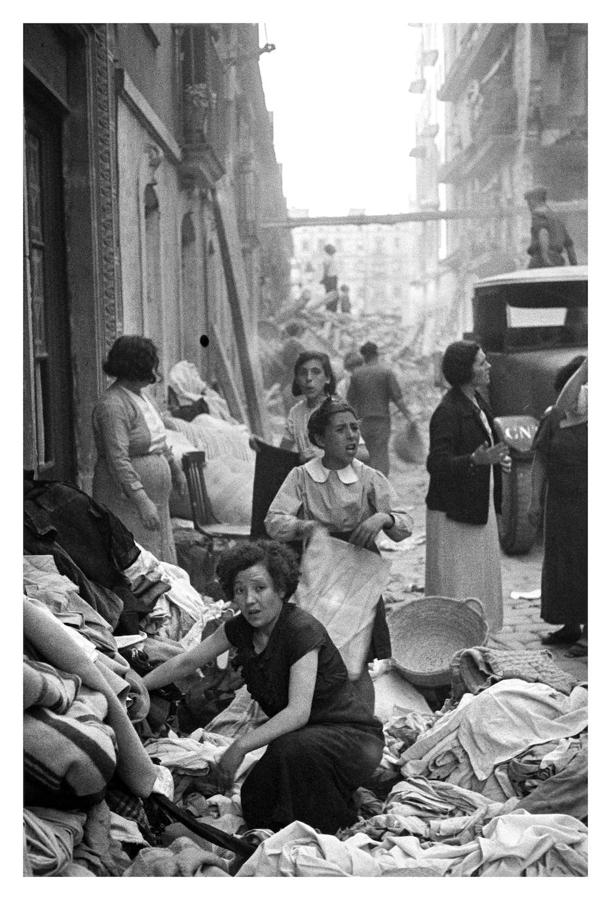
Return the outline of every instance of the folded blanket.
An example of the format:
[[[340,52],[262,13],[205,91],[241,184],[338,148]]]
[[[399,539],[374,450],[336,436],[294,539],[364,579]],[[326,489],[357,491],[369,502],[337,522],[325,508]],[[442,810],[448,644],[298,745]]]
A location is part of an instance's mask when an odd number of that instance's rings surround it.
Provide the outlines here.
[[[458,698],[466,691],[475,694],[502,680],[515,678],[528,682],[538,682],[546,684],[568,695],[577,681],[557,666],[550,651],[543,648],[536,651],[512,651],[493,649],[482,645],[458,651],[453,658],[451,663],[452,689],[454,698]]]
[[[59,671],[49,664],[23,656],[23,680],[24,710],[34,706],[45,707],[56,713],[61,714],[67,711],[73,702],[81,685],[81,679],[76,675]]]
[[[116,764],[115,736],[112,728],[103,722],[107,709],[107,700],[101,693],[81,686],[72,704],[62,715],[42,706],[32,706],[24,713],[23,732],[25,780],[24,786],[25,804],[30,805],[48,806],[60,809],[87,809],[103,797],[107,785],[115,770]]]

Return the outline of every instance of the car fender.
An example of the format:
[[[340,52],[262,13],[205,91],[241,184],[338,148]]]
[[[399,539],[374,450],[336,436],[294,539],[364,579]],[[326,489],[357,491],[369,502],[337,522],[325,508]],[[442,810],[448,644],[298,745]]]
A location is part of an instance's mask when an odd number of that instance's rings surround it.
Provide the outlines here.
[[[498,439],[506,444],[510,450],[511,455],[524,458],[532,455],[532,443],[539,424],[535,417],[523,415],[525,416],[509,416],[495,417],[493,421],[496,434]]]

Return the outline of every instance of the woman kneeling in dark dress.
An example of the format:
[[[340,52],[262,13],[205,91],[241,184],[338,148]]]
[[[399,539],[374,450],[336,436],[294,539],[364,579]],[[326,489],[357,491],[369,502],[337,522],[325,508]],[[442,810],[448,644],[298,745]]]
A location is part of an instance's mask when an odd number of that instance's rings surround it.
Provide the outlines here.
[[[356,811],[351,799],[354,791],[375,769],[381,758],[384,744],[381,725],[354,691],[339,652],[318,620],[289,601],[298,584],[298,569],[294,551],[276,541],[260,541],[239,545],[222,553],[216,572],[226,593],[237,604],[240,613],[195,648],[168,661],[143,678],[149,691],[185,677],[234,646],[237,651],[232,665],[240,668],[249,692],[269,718],[267,722],[236,739],[226,750],[219,764],[226,785],[230,785],[246,753],[267,745],[267,750],[246,777],[241,792],[242,812],[248,827],[278,830],[297,819],[330,835],[356,821]]]

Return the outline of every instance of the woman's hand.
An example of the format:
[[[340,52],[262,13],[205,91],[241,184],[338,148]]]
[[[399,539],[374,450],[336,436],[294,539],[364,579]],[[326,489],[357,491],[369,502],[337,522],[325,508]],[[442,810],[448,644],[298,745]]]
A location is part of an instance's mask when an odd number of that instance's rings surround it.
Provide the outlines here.
[[[143,490],[135,495],[135,500],[140,517],[145,527],[151,530],[159,530],[161,526],[158,512],[155,505],[148,497]]]
[[[188,486],[185,474],[184,473],[181,468],[176,465],[172,469],[172,483],[174,488],[181,498],[187,496],[188,490]]]
[[[390,515],[380,512],[371,516],[359,524],[353,531],[350,536],[350,543],[360,547],[370,547],[374,542],[376,536],[385,525],[389,527],[392,523],[388,522]]]
[[[218,766],[219,781],[223,790],[228,790],[233,786],[235,779],[235,775],[244,758],[245,754],[240,745],[239,740],[235,740],[227,749],[219,761]]]
[[[509,457],[509,469],[505,470],[510,471],[511,463],[507,445],[502,442],[489,447],[486,443],[481,444],[471,455],[471,460],[474,465],[493,465],[499,463],[504,466],[505,459]]]
[[[299,536],[309,541],[316,532],[326,532],[326,529],[315,520],[303,520],[299,526]]]

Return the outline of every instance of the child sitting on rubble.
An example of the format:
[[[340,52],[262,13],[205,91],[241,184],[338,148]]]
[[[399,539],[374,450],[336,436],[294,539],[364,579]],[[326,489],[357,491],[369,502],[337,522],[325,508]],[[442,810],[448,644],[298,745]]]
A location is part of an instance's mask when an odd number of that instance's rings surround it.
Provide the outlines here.
[[[297,819],[330,835],[357,820],[352,794],[380,763],[383,747],[382,728],[351,686],[343,660],[324,627],[313,616],[289,601],[298,584],[298,564],[291,549],[272,540],[238,544],[222,553],[216,572],[227,596],[233,599],[240,612],[195,648],[165,662],[143,678],[150,691],[186,677],[232,647],[238,648],[233,665],[240,668],[250,694],[261,706],[269,720],[233,741],[220,760],[219,769],[223,786],[230,787],[246,753],[267,746],[266,752],[247,775],[241,790],[242,813],[248,827],[278,830]]]
[[[289,473],[271,504],[265,519],[266,532],[274,539],[287,542],[310,537],[316,527],[324,527],[332,536],[379,553],[374,539],[382,530],[391,540],[400,541],[411,535],[412,519],[400,506],[393,489],[385,476],[356,459],[359,443],[359,426],[353,409],[346,401],[330,397],[310,416],[307,427],[310,441],[322,450],[322,456],[295,468]],[[376,610],[369,660],[389,658],[391,654],[390,638],[383,602],[381,597]],[[354,684],[373,710],[374,690],[366,663],[363,674]]]

